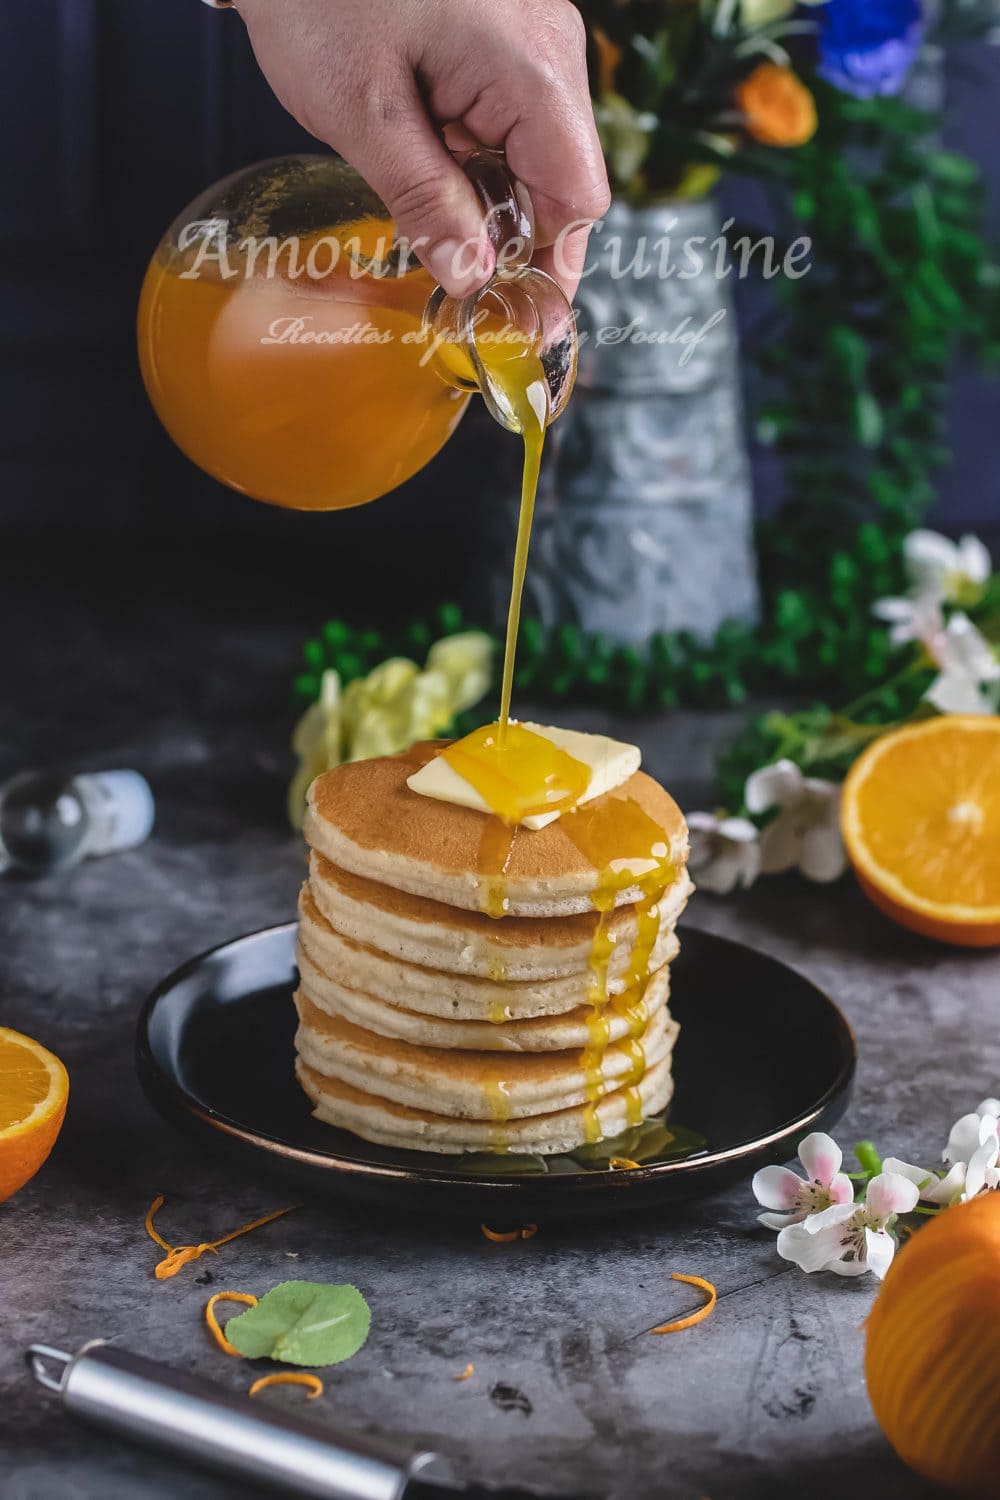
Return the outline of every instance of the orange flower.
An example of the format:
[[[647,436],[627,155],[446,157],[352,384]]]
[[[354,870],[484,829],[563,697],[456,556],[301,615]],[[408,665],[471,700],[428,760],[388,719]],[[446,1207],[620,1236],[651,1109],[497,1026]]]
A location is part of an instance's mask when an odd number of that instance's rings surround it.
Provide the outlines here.
[[[624,55],[622,49],[612,41],[602,27],[594,25],[591,32],[597,59],[598,75],[598,90],[601,97],[614,89],[617,72]]]
[[[737,87],[736,100],[745,117],[746,128],[755,139],[765,144],[780,147],[800,146],[812,138],[817,128],[817,113],[813,96],[793,71],[772,62],[764,62]]]

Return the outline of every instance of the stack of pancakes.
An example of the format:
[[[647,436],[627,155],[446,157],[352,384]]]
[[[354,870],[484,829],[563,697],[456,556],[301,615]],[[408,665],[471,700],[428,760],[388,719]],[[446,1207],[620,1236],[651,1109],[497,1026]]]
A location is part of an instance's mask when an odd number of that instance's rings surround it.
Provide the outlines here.
[[[660,786],[639,771],[608,797],[630,798],[662,829],[671,864],[667,888],[621,888],[603,919],[592,905],[600,875],[565,834],[561,819],[536,832],[518,828],[505,853],[502,921],[488,915],[483,874],[485,814],[418,795],[406,779],[442,747],[424,743],[401,755],[346,764],[317,778],[310,791],[305,831],[312,853],[300,902],[297,1073],[319,1119],[378,1143],[434,1152],[497,1151],[556,1153],[619,1134],[665,1107],[672,1094],[671,1055],[678,1028],[668,1012],[669,964],[678,950],[674,927],[693,887],[686,873],[687,831],[680,809]],[[604,969],[596,950],[611,954]]]

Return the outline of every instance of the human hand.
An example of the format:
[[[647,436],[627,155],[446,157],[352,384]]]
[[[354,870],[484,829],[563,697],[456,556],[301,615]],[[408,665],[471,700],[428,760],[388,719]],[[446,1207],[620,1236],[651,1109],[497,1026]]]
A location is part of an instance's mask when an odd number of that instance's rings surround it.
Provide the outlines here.
[[[347,159],[384,200],[399,228],[435,279],[452,295],[464,295],[481,288],[493,270],[494,254],[484,234],[483,211],[476,193],[442,141],[442,127],[455,121],[481,144],[504,149],[511,170],[531,192],[536,217],[536,265],[551,272],[571,298],[581,277],[590,223],[606,211],[610,192],[589,98],[583,22],[570,0],[236,0],[260,66],[278,98],[304,127]]]

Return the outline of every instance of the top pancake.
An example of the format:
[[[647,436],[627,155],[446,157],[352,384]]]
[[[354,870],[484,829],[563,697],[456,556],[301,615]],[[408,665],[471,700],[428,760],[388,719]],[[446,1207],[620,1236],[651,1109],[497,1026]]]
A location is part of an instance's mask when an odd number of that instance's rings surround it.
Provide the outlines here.
[[[312,847],[342,869],[385,885],[470,911],[481,911],[484,905],[481,849],[484,831],[497,821],[480,812],[431,799],[410,790],[406,779],[436,755],[444,742],[424,742],[401,754],[345,764],[316,778],[311,787],[303,832]],[[600,873],[568,837],[559,820],[538,831],[517,828],[502,881],[509,916],[564,916],[592,911],[591,897]],[[679,868],[687,858],[687,830],[682,813],[671,797],[651,778],[639,771],[617,790],[587,804],[591,809],[616,797],[632,799],[662,830],[673,861]],[[635,902],[642,894],[637,884],[616,893],[616,906]]]

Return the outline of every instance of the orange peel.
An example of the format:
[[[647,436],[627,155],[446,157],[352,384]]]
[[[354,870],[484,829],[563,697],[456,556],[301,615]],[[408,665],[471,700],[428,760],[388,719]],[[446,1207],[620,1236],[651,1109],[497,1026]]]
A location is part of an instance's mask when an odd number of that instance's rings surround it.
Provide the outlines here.
[[[705,1320],[712,1313],[717,1301],[717,1292],[715,1286],[705,1278],[679,1273],[671,1273],[671,1279],[691,1285],[707,1293],[707,1301],[693,1313],[677,1320],[652,1328],[649,1332],[655,1335],[669,1334],[691,1327]]]
[[[641,1164],[629,1158],[616,1156],[609,1159],[609,1166],[612,1171],[620,1171],[635,1170],[640,1168]]]
[[[479,1226],[484,1236],[493,1243],[513,1243],[519,1240],[529,1240],[537,1234],[538,1228],[537,1224],[533,1223],[508,1231],[497,1231],[492,1229],[484,1223]]]
[[[266,1388],[277,1385],[290,1384],[308,1387],[307,1401],[321,1397],[324,1391],[323,1381],[317,1375],[306,1372],[276,1372],[259,1377],[250,1387],[248,1394],[253,1398]]]
[[[452,1376],[453,1380],[457,1382],[463,1382],[471,1378],[474,1373],[474,1364],[468,1363],[464,1370]]]
[[[159,1280],[172,1278],[183,1266],[196,1260],[206,1253],[216,1253],[220,1247],[287,1214],[300,1206],[296,1204],[287,1206],[263,1216],[211,1242],[206,1242],[196,1245],[173,1247],[163,1238],[153,1223],[153,1219],[166,1200],[163,1194],[157,1194],[145,1216],[144,1226],[148,1235],[167,1255],[154,1266],[154,1276]]]
[[[221,1301],[240,1303],[249,1306],[257,1306],[258,1298],[252,1294],[230,1291],[220,1291],[211,1297],[205,1307],[205,1318],[207,1326],[220,1349],[229,1356],[242,1357],[241,1352],[227,1339],[223,1330],[219,1324],[215,1311],[216,1304]]]

